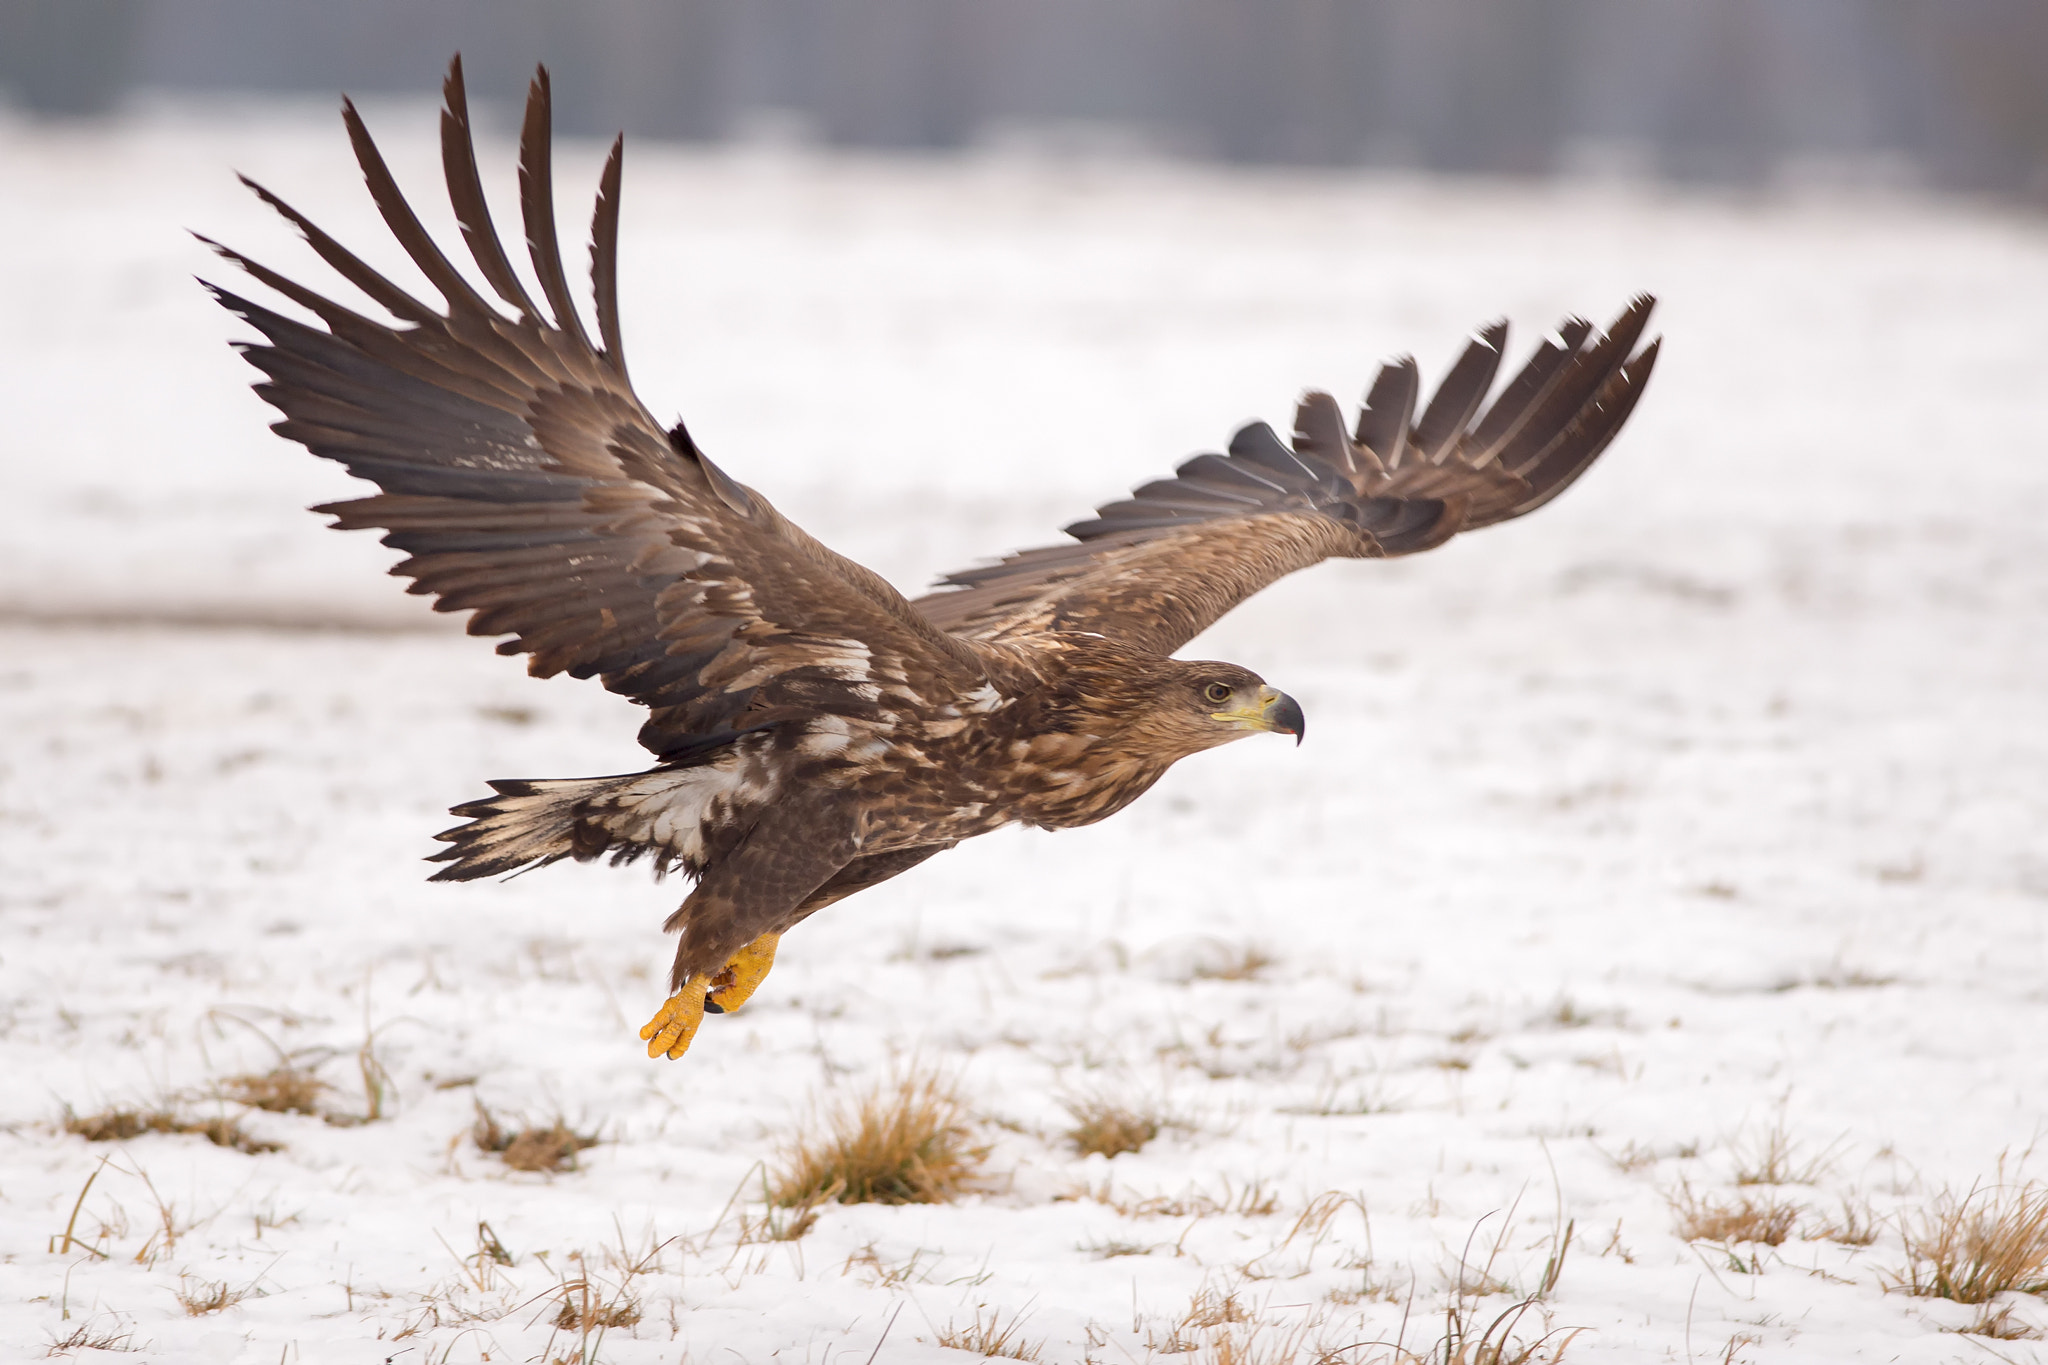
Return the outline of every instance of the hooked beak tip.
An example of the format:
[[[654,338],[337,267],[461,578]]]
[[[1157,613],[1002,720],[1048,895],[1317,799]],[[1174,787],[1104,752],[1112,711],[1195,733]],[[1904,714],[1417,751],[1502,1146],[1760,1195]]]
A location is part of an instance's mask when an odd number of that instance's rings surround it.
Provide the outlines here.
[[[1293,735],[1298,748],[1305,736],[1305,717],[1298,703],[1287,694],[1277,693],[1267,709],[1268,722],[1275,732]]]

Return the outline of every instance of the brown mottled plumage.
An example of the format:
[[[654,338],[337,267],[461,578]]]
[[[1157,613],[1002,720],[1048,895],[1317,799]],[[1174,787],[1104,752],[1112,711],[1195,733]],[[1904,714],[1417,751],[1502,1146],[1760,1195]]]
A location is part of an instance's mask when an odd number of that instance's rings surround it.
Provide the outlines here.
[[[650,1027],[656,1051],[680,1056],[703,1009],[738,1004],[766,972],[777,936],[820,907],[890,878],[957,842],[1013,822],[1060,829],[1102,820],[1142,794],[1178,759],[1256,731],[1301,734],[1299,707],[1242,667],[1168,657],[1233,606],[1282,576],[1330,557],[1399,556],[1536,508],[1570,484],[1608,444],[1640,396],[1658,345],[1636,351],[1652,302],[1639,297],[1605,334],[1576,318],[1562,325],[1488,407],[1506,326],[1480,332],[1419,416],[1414,362],[1385,366],[1352,430],[1327,394],[1305,396],[1289,443],[1261,423],[1067,530],[1074,540],[947,576],[944,589],[911,603],[871,572],[829,551],[712,463],[679,424],[665,431],[631,390],[621,349],[615,279],[622,144],[612,146],[591,228],[595,339],[573,305],[553,218],[547,73],[533,82],[520,145],[521,217],[542,308],[507,257],[480,190],[459,59],[448,74],[441,149],[452,208],[489,299],[435,245],[401,194],[352,105],[343,104],[348,134],[385,223],[442,299],[436,306],[407,295],[261,186],[250,187],[299,228],[318,256],[398,322],[364,317],[223,246],[215,249],[326,325],[309,327],[219,288],[216,296],[266,338],[241,349],[266,378],[256,389],[285,415],[275,429],[382,490],[324,508],[341,528],[375,527],[407,557],[392,570],[528,662],[531,674],[593,677],[650,709],[639,740],[658,760],[648,771],[601,778],[494,782],[495,796],[459,807],[436,880],[477,878],[570,858],[650,859],[698,879],[665,928],[681,931],[668,1004]]]

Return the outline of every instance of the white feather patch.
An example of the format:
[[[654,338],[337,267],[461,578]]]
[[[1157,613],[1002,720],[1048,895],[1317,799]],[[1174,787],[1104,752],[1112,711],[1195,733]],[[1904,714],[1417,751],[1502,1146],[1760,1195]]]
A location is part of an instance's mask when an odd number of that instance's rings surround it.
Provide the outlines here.
[[[694,863],[704,856],[704,826],[718,804],[729,805],[748,785],[750,763],[741,755],[730,754],[713,763],[693,767],[645,774],[616,789],[602,824],[619,837],[665,848]]]

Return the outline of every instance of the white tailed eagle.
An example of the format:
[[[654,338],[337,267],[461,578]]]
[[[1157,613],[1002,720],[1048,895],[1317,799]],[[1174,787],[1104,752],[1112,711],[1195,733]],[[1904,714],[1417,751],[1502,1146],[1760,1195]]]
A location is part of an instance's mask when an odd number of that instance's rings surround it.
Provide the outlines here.
[[[448,195],[481,288],[434,243],[406,201],[353,106],[344,102],[346,131],[386,225],[441,298],[429,303],[401,290],[268,190],[245,182],[298,229],[323,261],[395,320],[370,319],[222,245],[207,244],[326,325],[311,327],[217,287],[214,294],[265,338],[240,350],[265,377],[256,391],[284,415],[273,429],[382,491],[320,508],[341,529],[375,528],[406,557],[393,570],[508,654],[527,654],[530,674],[592,677],[649,709],[639,736],[654,766],[614,777],[493,781],[494,796],[457,807],[435,879],[475,879],[574,857],[681,867],[697,884],[663,928],[680,932],[667,1001],[642,1032],[650,1055],[682,1056],[706,1015],[738,1007],[766,976],[779,937],[819,908],[899,874],[960,841],[1015,822],[1052,830],[1093,823],[1124,808],[1181,758],[1257,732],[1303,735],[1300,707],[1246,668],[1170,655],[1247,596],[1324,558],[1403,556],[1540,507],[1577,479],[1622,427],[1652,371],[1659,344],[1637,350],[1653,301],[1639,296],[1604,333],[1579,318],[1563,322],[1489,404],[1507,327],[1480,331],[1420,411],[1413,360],[1383,366],[1353,425],[1325,393],[1304,396],[1288,441],[1260,422],[1065,530],[1072,540],[946,576],[941,589],[914,601],[818,542],[709,460],[683,426],[658,423],[631,389],[621,344],[615,282],[622,139],[604,165],[592,228],[593,336],[573,303],[553,219],[548,74],[538,72],[525,111],[519,162],[521,221],[538,297],[513,267],[484,203],[458,57],[446,79],[440,138]]]

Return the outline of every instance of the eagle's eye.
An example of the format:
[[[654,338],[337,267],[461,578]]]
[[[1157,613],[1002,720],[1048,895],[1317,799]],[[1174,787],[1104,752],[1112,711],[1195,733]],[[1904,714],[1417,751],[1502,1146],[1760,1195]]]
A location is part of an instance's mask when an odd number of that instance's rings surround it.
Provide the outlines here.
[[[1233,689],[1227,684],[1220,682],[1211,682],[1203,690],[1203,698],[1211,704],[1220,705],[1228,701],[1233,694]]]

